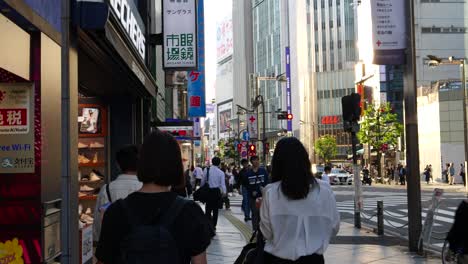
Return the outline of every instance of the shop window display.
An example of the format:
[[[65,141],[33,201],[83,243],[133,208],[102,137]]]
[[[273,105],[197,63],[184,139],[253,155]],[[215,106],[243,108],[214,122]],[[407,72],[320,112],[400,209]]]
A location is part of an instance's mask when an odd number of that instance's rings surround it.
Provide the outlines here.
[[[79,136],[77,148],[78,152],[78,162],[79,168],[78,172],[79,192],[79,206],[78,210],[79,214],[79,224],[81,240],[81,251],[82,263],[86,263],[87,259],[91,260],[93,255],[93,249],[92,226],[94,221],[100,221],[93,218],[97,198],[102,186],[107,182],[107,112],[105,107],[97,104],[79,104],[79,112],[78,122]],[[95,101],[87,98],[80,98],[80,102]]]

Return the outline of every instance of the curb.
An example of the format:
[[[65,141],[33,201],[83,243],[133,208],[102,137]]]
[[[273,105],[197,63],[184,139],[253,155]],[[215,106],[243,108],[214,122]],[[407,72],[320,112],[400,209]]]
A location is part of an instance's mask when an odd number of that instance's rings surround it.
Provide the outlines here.
[[[225,218],[235,227],[240,231],[246,242],[250,242],[249,241],[252,235],[252,232],[249,226],[244,223],[236,217],[232,215],[232,213],[228,211],[226,211],[222,213]]]

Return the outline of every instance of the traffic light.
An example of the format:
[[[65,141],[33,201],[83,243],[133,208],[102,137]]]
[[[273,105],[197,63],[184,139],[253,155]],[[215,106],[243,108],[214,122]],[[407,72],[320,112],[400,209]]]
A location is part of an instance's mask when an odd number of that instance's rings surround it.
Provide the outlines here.
[[[250,145],[249,148],[249,156],[255,156],[256,154],[256,146],[254,145]]]
[[[361,99],[360,95],[356,93],[351,93],[353,94],[342,97],[342,110],[343,120],[346,121],[351,122],[355,122],[359,121],[361,113],[361,109],[360,105]]]
[[[293,114],[288,114],[287,116],[287,120],[292,120],[293,118]]]
[[[277,115],[277,119],[280,120],[284,120],[288,119],[288,113],[287,111],[283,111],[281,112]]]
[[[238,142],[237,147],[238,152],[241,152],[242,148],[242,144],[240,142],[239,144]]]
[[[358,123],[356,122],[359,121],[361,114],[361,97],[360,95],[356,93],[351,93],[353,94],[342,97],[342,111],[344,130],[350,132],[355,132],[357,131],[353,131],[353,125]]]

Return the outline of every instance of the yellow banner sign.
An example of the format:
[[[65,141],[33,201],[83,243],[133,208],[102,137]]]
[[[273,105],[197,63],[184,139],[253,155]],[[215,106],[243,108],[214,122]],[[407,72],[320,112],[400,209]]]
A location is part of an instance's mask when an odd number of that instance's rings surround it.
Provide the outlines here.
[[[15,238],[15,239],[7,241],[3,243],[0,243],[0,264],[24,264],[23,255],[23,248],[19,244],[18,239]]]

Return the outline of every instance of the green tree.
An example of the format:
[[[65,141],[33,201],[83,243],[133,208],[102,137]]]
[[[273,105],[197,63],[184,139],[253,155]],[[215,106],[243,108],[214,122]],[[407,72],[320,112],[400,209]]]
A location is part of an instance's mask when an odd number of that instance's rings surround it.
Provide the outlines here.
[[[235,139],[233,138],[230,138],[226,139],[221,139],[218,141],[218,145],[219,149],[218,155],[221,159],[225,159],[229,162],[231,162],[235,161],[239,159],[239,154],[237,150],[237,146],[235,144]]]
[[[358,137],[361,143],[369,144],[373,149],[377,151],[377,157],[378,177],[382,178],[382,170],[381,163],[382,153],[397,145],[398,139],[401,135],[403,130],[403,125],[399,123],[397,114],[393,112],[389,102],[379,106],[371,104],[365,109],[363,121],[361,122],[360,129],[358,133]]]
[[[330,135],[324,135],[317,139],[314,145],[315,149],[315,151],[319,157],[321,157],[327,165],[329,163],[331,159],[335,157],[337,153],[337,147],[336,138]]]

